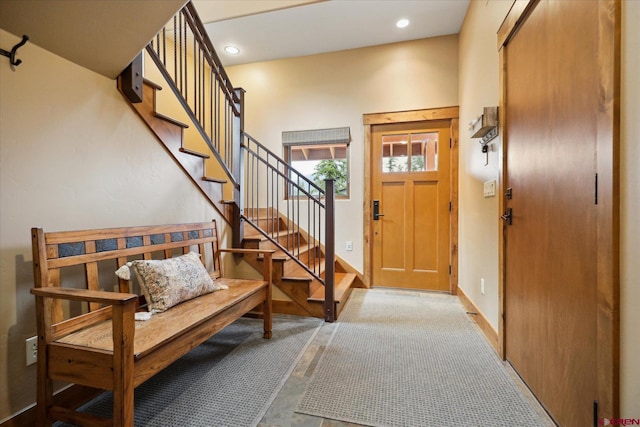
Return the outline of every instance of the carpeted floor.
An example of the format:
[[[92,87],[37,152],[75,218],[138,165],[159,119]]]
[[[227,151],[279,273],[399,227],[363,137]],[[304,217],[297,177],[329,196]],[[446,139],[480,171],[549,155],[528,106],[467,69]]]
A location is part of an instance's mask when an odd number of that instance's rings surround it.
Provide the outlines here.
[[[476,325],[468,318],[456,297],[433,293],[384,290],[363,290],[355,289],[338,323],[334,335],[316,367],[296,412],[370,426],[549,426],[549,421],[536,412],[509,375],[506,367],[488,344]]]
[[[262,320],[241,318],[140,386],[135,391],[135,426],[172,426],[190,427],[233,426],[244,427],[257,425],[322,324],[320,319],[274,315],[273,338],[269,340],[262,339]],[[112,393],[105,393],[86,405],[82,410],[95,414],[110,417],[112,405]]]

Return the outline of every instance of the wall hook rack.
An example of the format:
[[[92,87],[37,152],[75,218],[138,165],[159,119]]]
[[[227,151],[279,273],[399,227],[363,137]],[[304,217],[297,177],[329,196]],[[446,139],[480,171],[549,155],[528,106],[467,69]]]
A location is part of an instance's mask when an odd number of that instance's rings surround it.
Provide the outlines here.
[[[10,64],[13,66],[17,66],[21,64],[23,62],[20,59],[16,60],[15,57],[17,50],[24,45],[25,45],[29,38],[26,34],[22,36],[22,41],[21,41],[12,48],[10,52],[3,49],[0,49],[0,54],[2,55],[10,58]]]

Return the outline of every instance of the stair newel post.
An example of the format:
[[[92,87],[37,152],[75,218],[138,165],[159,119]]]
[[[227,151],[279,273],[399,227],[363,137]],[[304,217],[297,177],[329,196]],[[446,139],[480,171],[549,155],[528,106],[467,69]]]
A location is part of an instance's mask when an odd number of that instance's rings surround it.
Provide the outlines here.
[[[237,183],[234,187],[234,196],[232,234],[232,247],[237,248],[242,247],[242,243],[244,236],[244,223],[241,219],[241,216],[244,212],[244,198],[245,184],[244,161],[244,151],[242,147],[242,141],[244,134],[244,95],[246,91],[241,88],[234,88],[237,99],[236,106],[239,113],[234,119],[233,140],[233,149],[232,164],[234,177]]]
[[[335,270],[335,200],[334,187],[335,181],[332,179],[325,179],[325,192],[326,190],[325,207],[325,299],[324,303],[325,321],[332,322],[336,320],[334,294]]]

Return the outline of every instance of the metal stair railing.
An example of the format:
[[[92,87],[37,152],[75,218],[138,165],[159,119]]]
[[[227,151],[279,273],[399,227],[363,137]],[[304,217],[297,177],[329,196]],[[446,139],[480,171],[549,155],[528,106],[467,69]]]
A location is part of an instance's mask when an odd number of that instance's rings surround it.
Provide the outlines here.
[[[325,286],[324,314],[327,321],[335,321],[334,279],[335,255],[335,211],[334,180],[326,180],[324,190],[293,168],[273,152],[244,132],[244,89],[234,89],[197,13],[192,3],[188,2],[145,48],[153,61],[233,185],[234,197],[233,245],[238,246],[243,240],[243,222],[250,223],[313,277]],[[297,236],[306,235],[306,244],[288,238],[282,243],[274,230],[273,221],[279,221],[280,212],[286,217],[287,225]]]
[[[238,105],[240,101],[235,91],[192,3],[188,2],[158,34],[151,41],[146,48],[148,55],[154,62],[213,154],[234,186],[238,187],[237,171],[233,172],[233,158],[240,153],[234,150],[234,123],[241,115]]]
[[[242,218],[258,230],[325,287],[325,319],[329,321],[335,320],[334,288],[334,276],[335,254],[334,250],[335,216],[334,207],[335,203],[334,180],[325,180],[325,190],[295,169],[277,155],[243,131],[243,137],[241,146],[243,150],[245,202]],[[277,225],[282,220],[285,224],[286,234],[283,238]],[[299,237],[306,234],[305,243]]]

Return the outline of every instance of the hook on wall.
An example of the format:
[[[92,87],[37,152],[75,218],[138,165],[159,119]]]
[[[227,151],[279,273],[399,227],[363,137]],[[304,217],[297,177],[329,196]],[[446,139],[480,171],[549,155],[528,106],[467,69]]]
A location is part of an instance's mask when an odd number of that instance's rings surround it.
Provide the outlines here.
[[[17,66],[21,64],[23,62],[20,59],[16,60],[15,57],[17,50],[24,45],[25,45],[29,38],[26,34],[22,36],[22,41],[21,41],[12,48],[10,52],[3,49],[0,49],[0,54],[2,55],[10,58],[10,64],[13,66]]]

